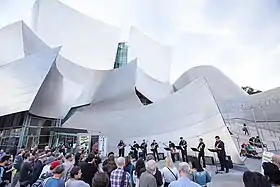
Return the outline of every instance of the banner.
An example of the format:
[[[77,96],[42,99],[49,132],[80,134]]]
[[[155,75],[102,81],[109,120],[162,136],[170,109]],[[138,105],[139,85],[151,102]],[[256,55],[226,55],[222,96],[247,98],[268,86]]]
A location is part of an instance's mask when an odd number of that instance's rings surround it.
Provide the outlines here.
[[[107,137],[106,137],[102,135],[100,135],[99,138],[99,144],[98,142],[99,148],[99,152],[102,157],[106,157],[107,155]]]
[[[264,173],[262,165],[264,162],[272,162],[272,158],[274,155],[274,153],[266,151],[264,151],[262,157],[261,172],[263,175]]]

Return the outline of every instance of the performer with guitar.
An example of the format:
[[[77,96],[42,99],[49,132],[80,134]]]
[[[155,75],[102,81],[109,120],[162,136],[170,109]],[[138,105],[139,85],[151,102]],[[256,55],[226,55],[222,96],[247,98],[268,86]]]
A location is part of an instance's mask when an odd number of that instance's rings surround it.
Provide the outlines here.
[[[205,168],[206,167],[205,160],[205,152],[204,151],[205,147],[205,143],[204,143],[202,138],[199,139],[199,144],[197,148],[199,150],[198,159],[200,164],[201,162],[201,157],[203,162],[203,167]]]
[[[124,153],[126,145],[127,144],[124,144],[123,140],[120,140],[119,144],[117,146],[119,150],[119,157],[124,157]]]
[[[135,140],[132,147],[131,145],[131,150],[133,151],[134,157],[137,162],[138,158],[138,155],[139,145]]]
[[[174,164],[175,162],[175,158],[176,148],[175,144],[171,141],[169,141],[169,147],[171,151],[171,158],[173,162]]]
[[[221,165],[221,167],[220,171],[224,171],[224,168],[226,168],[226,173],[230,172],[229,171],[228,165],[226,163],[226,155],[225,148],[223,140],[222,142],[219,136],[216,136],[215,139],[216,140],[215,144],[215,148],[217,151],[219,161]]]
[[[143,153],[144,160],[146,160],[147,152],[147,144],[144,138],[143,142],[142,142],[140,147]]]
[[[155,159],[155,161],[159,161],[158,149],[157,151],[158,147],[158,142],[157,144],[156,140],[153,140],[152,144],[149,146],[151,146],[151,150],[153,153],[153,155]]]
[[[181,151],[182,157],[183,162],[188,162],[187,153],[187,141],[182,138],[184,137],[180,137],[179,147],[180,146],[181,147]]]

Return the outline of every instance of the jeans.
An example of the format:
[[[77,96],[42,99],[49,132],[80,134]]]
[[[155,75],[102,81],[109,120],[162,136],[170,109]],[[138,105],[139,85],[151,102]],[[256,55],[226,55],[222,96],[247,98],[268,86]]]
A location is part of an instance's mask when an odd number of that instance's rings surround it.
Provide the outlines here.
[[[11,186],[12,187],[16,187],[17,183],[18,183],[20,175],[20,173],[18,170],[13,177],[12,179]]]

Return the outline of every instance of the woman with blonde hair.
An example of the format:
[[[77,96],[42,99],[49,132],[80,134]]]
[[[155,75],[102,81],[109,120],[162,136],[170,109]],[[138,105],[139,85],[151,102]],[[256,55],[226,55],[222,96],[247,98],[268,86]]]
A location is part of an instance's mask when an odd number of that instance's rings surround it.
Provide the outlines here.
[[[169,184],[173,181],[177,180],[178,178],[178,171],[176,167],[175,168],[172,160],[171,157],[166,157],[165,162],[165,167],[163,168],[161,172],[165,182],[164,183],[164,187],[168,187]]]

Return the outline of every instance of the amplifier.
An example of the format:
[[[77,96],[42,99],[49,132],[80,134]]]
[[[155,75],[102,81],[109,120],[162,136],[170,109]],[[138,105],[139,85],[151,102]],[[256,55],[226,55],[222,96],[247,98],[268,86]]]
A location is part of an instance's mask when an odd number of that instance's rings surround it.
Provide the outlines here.
[[[215,165],[215,162],[213,157],[209,156],[205,156],[205,161],[206,165]],[[201,160],[202,160],[202,159],[201,158]]]

